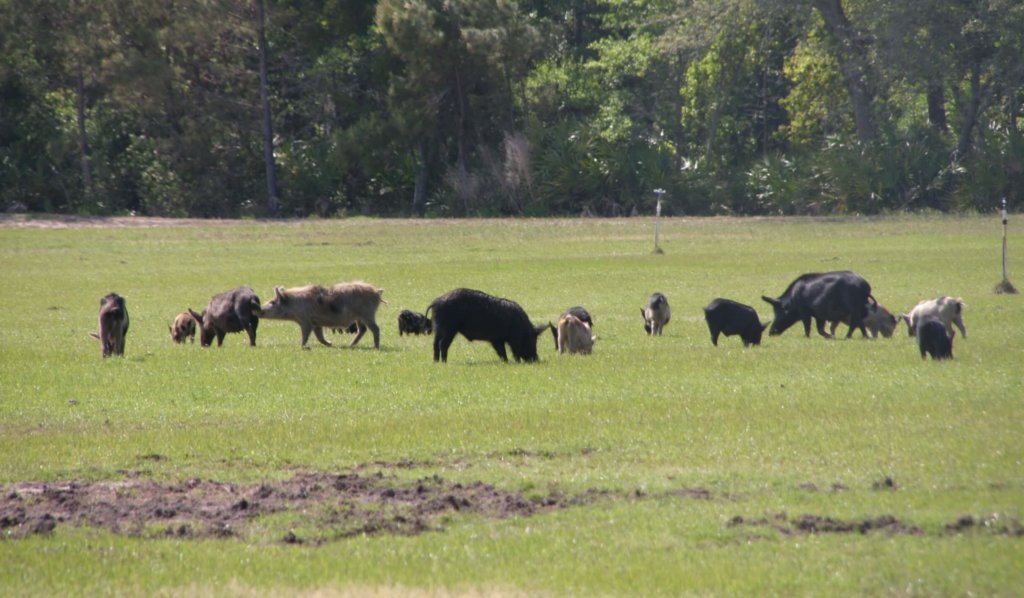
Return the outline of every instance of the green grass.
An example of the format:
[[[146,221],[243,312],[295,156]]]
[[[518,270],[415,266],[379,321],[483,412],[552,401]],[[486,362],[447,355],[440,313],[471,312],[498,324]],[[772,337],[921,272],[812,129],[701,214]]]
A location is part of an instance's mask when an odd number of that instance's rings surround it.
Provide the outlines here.
[[[1018,595],[1024,592],[1024,539],[978,530],[952,536],[944,528],[962,515],[1024,521],[1024,299],[990,292],[1000,278],[1000,225],[994,217],[899,217],[876,219],[669,219],[661,224],[662,255],[653,255],[651,219],[579,220],[227,222],[184,226],[35,230],[0,228],[0,266],[6,310],[0,333],[0,485],[29,480],[208,479],[249,483],[290,477],[297,471],[344,472],[365,464],[415,461],[419,467],[384,472],[410,479],[436,474],[458,482],[483,481],[531,496],[607,491],[608,499],[531,517],[498,520],[453,515],[440,532],[407,537],[356,537],[312,547],[281,544],[279,531],[303,522],[274,517],[232,540],[182,540],[123,537],[99,530],[59,526],[53,536],[0,540],[0,594],[327,594],[784,595]],[[894,311],[906,311],[920,299],[946,294],[964,298],[968,339],[955,338],[953,362],[922,361],[902,326],[893,339],[806,340],[799,325],[748,350],[733,336],[712,348],[701,308],[718,295],[753,305],[766,321],[772,312],[759,296],[776,296],[800,272],[855,269],[871,282],[875,297]],[[380,352],[366,338],[358,348],[300,350],[296,324],[261,321],[255,350],[241,334],[229,335],[219,350],[171,344],[166,328],[185,307],[201,309],[214,293],[247,283],[266,300],[274,287],[362,279],[385,288]],[[557,356],[549,334],[540,337],[540,364],[501,364],[489,345],[456,339],[446,364],[433,364],[429,337],[398,337],[395,318],[403,307],[421,312],[434,297],[461,285],[516,299],[536,322],[554,321],[566,307],[582,303],[593,313],[598,341],[590,357]],[[731,518],[770,518],[782,512],[854,520],[890,515],[923,531],[921,535],[857,534],[784,535],[768,527],[728,525]],[[93,338],[99,298],[112,290],[126,296],[131,317],[126,357],[102,360]],[[674,315],[661,338],[644,337],[638,311],[653,290],[668,295]],[[672,491],[708,489],[711,499],[695,499]],[[897,483],[895,491],[872,488],[887,476]]]

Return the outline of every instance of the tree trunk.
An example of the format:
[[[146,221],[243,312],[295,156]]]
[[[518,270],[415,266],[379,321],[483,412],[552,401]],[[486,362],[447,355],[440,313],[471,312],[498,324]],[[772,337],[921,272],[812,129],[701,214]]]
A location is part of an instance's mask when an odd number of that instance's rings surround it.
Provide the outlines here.
[[[573,25],[573,50],[578,52],[582,50],[584,31],[584,20],[586,16],[586,8],[584,0],[576,0],[573,4],[572,8],[574,20]]]
[[[461,64],[457,64],[454,73],[458,113],[457,114],[456,132],[457,164],[461,174],[466,171],[465,148],[465,132],[466,110],[466,102],[462,79]]]
[[[86,124],[86,99],[84,75],[83,68],[79,66],[77,72],[76,83],[77,105],[77,124],[78,128],[83,191],[84,200],[87,202],[91,201],[93,194],[91,175],[90,149]]]
[[[684,103],[682,92],[686,69],[686,60],[682,52],[677,52],[672,69],[672,80],[673,84],[669,86],[672,94],[672,117],[669,121],[668,126],[670,133],[670,139],[674,149],[674,159],[675,173],[678,174],[682,169],[684,163],[686,135],[682,122]]]
[[[945,95],[943,86],[941,80],[933,80],[928,83],[927,94],[928,118],[930,124],[937,130],[941,132],[946,132],[948,128],[947,116],[945,106]]]
[[[414,193],[413,202],[413,211],[417,216],[422,217],[425,215],[425,211],[427,194],[428,171],[427,160],[427,146],[425,141],[421,140],[419,143],[418,154],[418,159],[416,168]]]
[[[273,140],[271,113],[268,94],[268,81],[267,48],[265,29],[265,21],[264,0],[256,0],[259,65],[259,81],[262,116],[262,123],[267,192],[267,211],[269,216],[276,217],[280,215],[280,205],[276,175]]]
[[[827,31],[837,42],[836,58],[839,62],[846,88],[850,97],[858,139],[862,142],[872,141],[877,135],[877,128],[872,114],[873,96],[868,79],[866,43],[855,30],[845,14],[840,0],[814,0],[813,4],[821,14]]]
[[[964,110],[960,128],[956,152],[959,159],[968,155],[972,151],[974,133],[981,113],[991,91],[991,84],[982,84],[981,79],[981,72],[983,68],[981,63],[976,62],[972,65],[971,78],[970,97]]]

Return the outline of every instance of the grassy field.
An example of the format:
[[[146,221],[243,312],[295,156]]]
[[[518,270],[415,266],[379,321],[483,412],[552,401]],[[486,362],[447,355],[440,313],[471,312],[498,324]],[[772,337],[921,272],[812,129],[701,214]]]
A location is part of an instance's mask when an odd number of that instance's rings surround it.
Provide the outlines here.
[[[589,220],[189,222],[88,222],[69,227],[29,227],[32,221],[0,221],[0,276],[4,282],[5,317],[0,332],[0,527],[0,595],[581,595],[1022,595],[1024,587],[1024,298],[991,293],[1000,278],[1000,226],[997,218],[903,216],[880,219],[668,219],[661,226],[662,255],[654,255],[652,219]],[[767,322],[772,310],[759,297],[777,295],[801,272],[854,269],[872,284],[874,296],[896,313],[942,293],[964,298],[968,337],[955,339],[953,362],[922,361],[903,326],[892,339],[807,339],[799,325],[748,350],[733,336],[712,347],[701,308],[717,296],[753,305]],[[299,347],[299,327],[288,322],[262,321],[254,350],[242,334],[228,335],[222,349],[172,345],[166,328],[185,307],[201,309],[214,293],[248,284],[266,301],[275,287],[363,279],[385,289],[380,351],[367,338],[356,348]],[[212,501],[218,487],[241,496],[312,474],[343,476],[374,486],[375,498],[293,501],[274,512],[235,520],[225,534],[180,514],[110,526],[67,521],[36,528],[16,510],[45,497],[26,488],[107,488],[111,504],[139,496],[143,482],[167,489],[192,479]],[[516,300],[538,324],[579,303],[591,310],[598,339],[593,356],[558,356],[549,334],[541,337],[538,364],[503,364],[487,344],[455,340],[447,364],[433,364],[430,337],[398,337],[396,319],[401,308],[423,311],[434,297],[462,285]],[[103,359],[94,339],[99,298],[112,290],[126,297],[131,319],[125,358]],[[483,489],[518,509],[477,507],[478,497],[445,509],[388,500],[422,491],[426,485],[445,496]],[[674,314],[662,338],[645,337],[639,310],[653,290],[667,294]],[[1024,284],[1024,262],[1011,258],[1011,277]]]

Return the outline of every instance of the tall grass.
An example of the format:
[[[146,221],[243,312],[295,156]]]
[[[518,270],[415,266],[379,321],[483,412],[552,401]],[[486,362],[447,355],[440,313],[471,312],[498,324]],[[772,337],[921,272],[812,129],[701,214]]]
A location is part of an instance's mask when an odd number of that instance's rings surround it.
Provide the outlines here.
[[[343,471],[365,463],[414,461],[419,467],[389,474],[483,481],[528,494],[605,490],[637,500],[613,499],[531,518],[499,521],[455,518],[441,534],[344,540],[314,549],[278,545],[260,534],[224,541],[135,540],[61,526],[55,537],[0,541],[0,593],[268,593],[321,589],[352,593],[763,594],[1015,594],[1023,588],[1021,538],[982,533],[950,537],[943,527],[964,514],[1024,520],[1024,386],[1021,300],[990,293],[1000,274],[998,221],[975,217],[896,217],[884,219],[669,219],[661,224],[662,255],[653,255],[651,220],[578,220],[238,222],[152,228],[0,229],[0,274],[5,282],[5,323],[0,332],[0,481],[188,477],[244,482],[289,477],[297,470]],[[760,295],[776,296],[801,272],[854,269],[871,281],[875,297],[894,311],[908,310],[918,300],[948,293],[965,299],[968,339],[956,338],[952,363],[923,361],[902,327],[893,339],[807,339],[799,326],[747,350],[733,337],[712,348],[701,308],[719,295],[752,304],[766,321],[772,312]],[[185,307],[201,309],[212,294],[246,283],[266,300],[274,287],[362,279],[384,288],[382,347],[299,349],[299,327],[286,322],[261,321],[256,349],[241,335],[229,335],[222,349],[172,345],[166,328]],[[593,313],[598,341],[592,357],[558,356],[548,333],[540,337],[540,364],[502,364],[487,344],[455,340],[447,364],[433,364],[430,337],[398,337],[395,319],[402,308],[422,311],[434,297],[463,285],[519,301],[536,322],[554,321],[564,309],[581,303]],[[835,535],[788,537],[764,529],[727,526],[732,517],[755,518],[786,511],[850,519],[890,514],[927,532],[923,536]],[[126,357],[101,360],[93,331],[100,297],[113,290],[126,296],[131,317]],[[653,290],[668,295],[674,315],[661,338],[644,337],[639,310]],[[711,501],[671,495],[679,488],[708,488]],[[886,477],[897,484],[892,492],[874,489]],[[140,574],[139,559],[153,565]]]

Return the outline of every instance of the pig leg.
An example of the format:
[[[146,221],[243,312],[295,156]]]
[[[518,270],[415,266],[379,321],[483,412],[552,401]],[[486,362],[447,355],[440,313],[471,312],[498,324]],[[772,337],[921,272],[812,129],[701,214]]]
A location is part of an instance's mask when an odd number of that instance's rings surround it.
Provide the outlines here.
[[[963,338],[966,338],[966,331],[962,319],[961,315],[956,315],[954,318],[952,323],[958,327],[961,332]],[[951,328],[950,331],[950,337],[952,338],[953,333]]]
[[[447,358],[448,350],[455,337],[455,332],[440,331],[436,331],[434,342],[434,358],[435,362],[439,360],[442,362],[447,362]]]
[[[374,347],[375,349],[379,349],[379,338],[380,332],[379,328],[375,322],[371,321],[366,323],[366,325],[362,327],[363,332],[367,328],[369,328],[373,337]]]
[[[258,319],[254,317],[249,320],[250,321],[244,323],[244,327],[249,337],[251,347],[256,347],[256,333],[258,325]]]
[[[827,338],[834,338],[825,329],[826,320],[815,317],[817,318],[814,318],[817,331],[822,337]],[[809,323],[809,319],[807,322]]]
[[[868,334],[866,330],[865,325],[862,318],[851,317],[850,325],[846,337],[847,339],[851,338],[855,330],[859,328],[862,334],[862,338],[868,338]]]
[[[311,324],[305,323],[300,324],[301,338],[301,347],[304,349],[308,349],[307,343],[310,335],[313,329]]]
[[[101,345],[101,353],[104,358],[109,356],[113,350],[110,341],[110,332],[108,322],[101,316],[99,319],[99,333],[97,337],[100,341]]]
[[[221,347],[224,338],[226,333],[225,332],[221,330],[217,330],[216,332],[217,342],[218,347]]]
[[[719,330],[716,329],[711,331],[711,340],[713,344],[713,346],[717,346],[718,340],[720,334]]]
[[[332,343],[325,338],[323,334],[323,328],[319,326],[313,327],[313,332],[318,341],[322,344],[326,346],[331,347]],[[305,338],[308,339],[308,330],[305,334]],[[305,341],[303,344],[305,345]]]
[[[491,345],[495,350],[502,361],[507,362],[508,360],[504,342],[500,341],[491,341]]]
[[[103,358],[107,357],[111,354],[112,350],[111,343],[110,345],[108,332],[105,330],[105,326],[101,324],[99,333],[99,337],[101,344],[101,353]]]
[[[367,328],[362,322],[356,322],[356,326],[357,330],[356,334],[349,346],[353,347],[359,342],[366,332]]]

